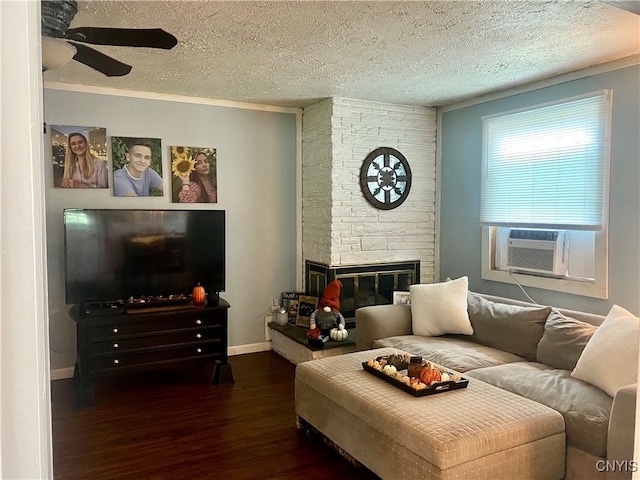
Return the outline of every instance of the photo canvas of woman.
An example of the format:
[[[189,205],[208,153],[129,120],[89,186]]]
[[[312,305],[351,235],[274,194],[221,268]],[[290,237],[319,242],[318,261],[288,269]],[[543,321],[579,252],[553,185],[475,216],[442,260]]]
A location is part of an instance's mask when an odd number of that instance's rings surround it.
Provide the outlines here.
[[[87,189],[92,188],[108,188],[107,144],[106,129],[99,127],[75,126],[51,125],[52,160],[54,177],[54,187],[61,188]]]
[[[171,146],[172,198],[173,203],[217,203],[217,157],[215,148],[205,147]]]

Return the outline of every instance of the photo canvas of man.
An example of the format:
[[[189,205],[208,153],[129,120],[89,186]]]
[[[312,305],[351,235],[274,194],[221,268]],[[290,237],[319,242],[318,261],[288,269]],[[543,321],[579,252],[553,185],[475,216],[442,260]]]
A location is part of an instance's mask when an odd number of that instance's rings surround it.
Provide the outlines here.
[[[215,148],[207,147],[171,146],[170,151],[171,156],[172,186],[172,203],[217,203],[218,199],[217,182],[217,153]]]
[[[103,189],[108,187],[107,142],[106,129],[101,127],[53,125],[50,128],[51,138],[54,187],[59,188],[90,189],[98,188]]]
[[[113,176],[114,196],[163,196],[162,166],[161,139],[122,137],[112,137],[112,155],[114,172]]]

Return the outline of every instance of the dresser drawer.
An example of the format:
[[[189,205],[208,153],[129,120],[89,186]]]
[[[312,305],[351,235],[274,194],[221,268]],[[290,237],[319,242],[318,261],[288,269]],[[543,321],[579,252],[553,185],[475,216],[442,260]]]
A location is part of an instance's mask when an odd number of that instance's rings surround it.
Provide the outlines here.
[[[103,338],[112,338],[154,332],[158,332],[191,328],[197,328],[215,326],[220,326],[224,318],[217,314],[193,312],[188,314],[180,315],[158,317],[151,319],[133,316],[118,318],[114,318],[111,322],[97,325],[90,325],[89,330],[89,336],[91,340]]]
[[[215,340],[221,340],[223,333],[218,326],[200,328],[176,331],[177,330],[170,330],[163,333],[147,334],[109,338],[108,340],[92,341],[89,346],[89,355],[109,353],[116,353],[134,349],[139,349],[157,346],[163,346]]]
[[[214,342],[175,346],[150,350],[121,352],[121,354],[95,356],[89,357],[89,368],[91,373],[97,373],[156,363],[165,363],[175,361],[193,360],[200,358],[222,357],[220,342]]]
[[[90,311],[74,304],[69,313],[77,323],[77,360],[74,371],[75,408],[95,405],[92,382],[95,378],[157,368],[185,362],[214,363],[213,384],[234,383],[227,357],[228,314],[229,304],[221,298],[217,303],[200,307],[173,308],[149,311]]]

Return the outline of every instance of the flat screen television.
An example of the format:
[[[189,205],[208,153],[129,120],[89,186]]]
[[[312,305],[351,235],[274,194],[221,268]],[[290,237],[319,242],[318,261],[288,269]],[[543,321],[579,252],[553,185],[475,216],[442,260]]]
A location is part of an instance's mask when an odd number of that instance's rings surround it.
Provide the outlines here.
[[[225,290],[225,210],[135,210],[113,209],[64,209],[65,277],[65,300],[67,304],[126,301],[132,298],[182,296],[190,294],[199,282],[211,296]]]

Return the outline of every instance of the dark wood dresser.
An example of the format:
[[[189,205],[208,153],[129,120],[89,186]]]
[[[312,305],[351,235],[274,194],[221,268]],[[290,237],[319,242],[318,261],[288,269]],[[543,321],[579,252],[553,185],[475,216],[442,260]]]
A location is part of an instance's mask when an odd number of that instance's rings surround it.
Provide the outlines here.
[[[220,298],[217,304],[202,307],[182,306],[126,310],[122,308],[89,309],[76,305],[71,308],[70,315],[77,323],[77,359],[74,372],[75,401],[74,408],[81,408],[95,405],[92,381],[95,377],[158,367],[177,362],[194,361],[215,361],[213,384],[233,383],[231,368],[227,360],[228,316],[229,303]]]

